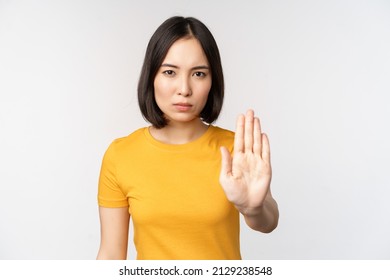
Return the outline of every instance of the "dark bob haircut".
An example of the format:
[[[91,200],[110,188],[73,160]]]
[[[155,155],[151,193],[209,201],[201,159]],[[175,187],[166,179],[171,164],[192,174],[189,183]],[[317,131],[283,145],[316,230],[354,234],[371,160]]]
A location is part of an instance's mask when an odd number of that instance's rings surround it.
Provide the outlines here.
[[[196,19],[191,17],[186,18],[177,16],[168,19],[160,25],[152,36],[148,44],[142,69],[138,85],[138,100],[141,112],[144,118],[156,128],[162,128],[167,125],[167,120],[155,101],[154,86],[154,79],[169,49],[173,43],[182,38],[194,38],[199,41],[210,65],[212,78],[212,83],[207,102],[205,106],[200,114],[200,118],[207,123],[213,123],[218,117],[222,108],[224,93],[224,82],[223,73],[219,51],[217,45],[213,36],[209,30],[203,23]]]

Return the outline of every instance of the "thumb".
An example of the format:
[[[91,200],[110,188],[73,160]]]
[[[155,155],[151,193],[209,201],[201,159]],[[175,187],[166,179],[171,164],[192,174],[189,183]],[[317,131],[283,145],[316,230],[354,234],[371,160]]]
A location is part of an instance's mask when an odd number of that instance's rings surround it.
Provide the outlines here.
[[[221,167],[221,177],[224,176],[231,174],[232,170],[232,158],[230,154],[230,153],[226,147],[221,147],[220,149],[222,158]]]

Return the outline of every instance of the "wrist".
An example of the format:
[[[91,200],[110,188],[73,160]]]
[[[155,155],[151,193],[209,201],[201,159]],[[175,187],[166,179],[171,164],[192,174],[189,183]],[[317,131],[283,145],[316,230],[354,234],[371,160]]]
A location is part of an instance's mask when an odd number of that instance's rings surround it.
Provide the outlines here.
[[[261,205],[256,207],[236,207],[239,212],[246,217],[250,218],[251,217],[256,217],[260,215],[264,212],[264,204]]]

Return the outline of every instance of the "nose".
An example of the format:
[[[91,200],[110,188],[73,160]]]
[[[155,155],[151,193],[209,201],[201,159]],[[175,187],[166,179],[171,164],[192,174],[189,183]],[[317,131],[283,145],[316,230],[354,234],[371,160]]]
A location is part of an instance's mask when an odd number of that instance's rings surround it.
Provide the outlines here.
[[[184,96],[184,97],[188,97],[192,95],[192,92],[190,82],[188,77],[182,77],[182,79],[180,79],[180,83],[178,89],[178,94]]]

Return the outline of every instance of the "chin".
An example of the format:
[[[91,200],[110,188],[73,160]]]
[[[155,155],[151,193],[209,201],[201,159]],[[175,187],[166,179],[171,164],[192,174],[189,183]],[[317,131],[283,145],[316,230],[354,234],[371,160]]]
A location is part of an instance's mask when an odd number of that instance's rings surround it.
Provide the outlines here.
[[[199,116],[190,116],[186,115],[186,116],[183,115],[181,116],[167,117],[168,122],[185,123],[189,123],[197,121],[201,120]]]

